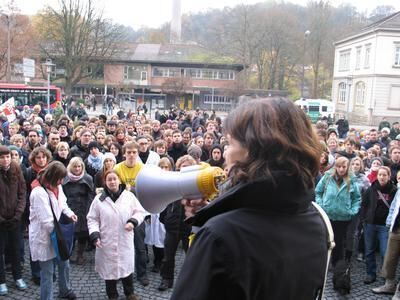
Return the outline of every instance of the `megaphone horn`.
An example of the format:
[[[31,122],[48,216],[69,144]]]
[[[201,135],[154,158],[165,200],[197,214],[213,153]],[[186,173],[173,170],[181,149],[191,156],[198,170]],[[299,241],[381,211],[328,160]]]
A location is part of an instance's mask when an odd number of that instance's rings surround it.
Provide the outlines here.
[[[182,168],[180,172],[166,171],[156,166],[145,165],[138,174],[136,180],[136,194],[138,199],[145,210],[154,214],[162,212],[170,203],[183,198],[187,199],[208,198],[215,196],[218,192],[218,184],[226,179],[225,171],[218,167],[204,167],[199,165],[186,167]]]

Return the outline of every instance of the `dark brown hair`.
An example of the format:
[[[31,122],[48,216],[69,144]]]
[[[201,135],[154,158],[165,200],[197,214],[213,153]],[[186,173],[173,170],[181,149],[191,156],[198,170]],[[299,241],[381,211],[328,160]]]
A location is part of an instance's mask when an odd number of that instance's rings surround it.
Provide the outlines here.
[[[53,187],[56,187],[59,180],[65,178],[67,175],[67,170],[66,168],[61,162],[57,161],[52,161],[39,175],[39,182],[42,184],[47,184]]]
[[[322,150],[319,142],[306,115],[301,109],[285,98],[276,97],[274,98],[252,100],[241,105],[231,112],[225,120],[224,128],[228,134],[239,142],[248,151],[248,155],[244,162],[236,162],[231,171],[233,183],[251,181],[261,178],[268,177],[275,181],[272,173],[278,171],[285,171],[288,175],[296,178],[304,189],[314,188],[314,179],[319,170],[319,162]]]

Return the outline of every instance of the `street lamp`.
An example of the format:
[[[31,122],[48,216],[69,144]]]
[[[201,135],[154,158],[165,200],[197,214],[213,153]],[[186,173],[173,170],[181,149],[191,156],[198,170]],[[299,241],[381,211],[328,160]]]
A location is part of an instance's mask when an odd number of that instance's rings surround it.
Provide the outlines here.
[[[46,59],[46,63],[45,63],[47,75],[47,110],[48,114],[50,114],[50,75],[52,71],[52,67],[55,66],[52,62],[52,60],[50,59]]]
[[[305,63],[306,45],[306,41],[311,32],[308,30],[307,29],[304,33],[303,53],[303,58],[302,71],[301,88],[301,98],[304,98],[304,89],[305,71]]]

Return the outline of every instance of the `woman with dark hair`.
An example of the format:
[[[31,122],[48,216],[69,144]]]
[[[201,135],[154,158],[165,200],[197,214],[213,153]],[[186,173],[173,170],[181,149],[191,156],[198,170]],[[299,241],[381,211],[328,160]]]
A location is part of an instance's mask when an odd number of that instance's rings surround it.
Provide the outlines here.
[[[364,280],[365,285],[375,282],[377,273],[376,254],[377,245],[379,245],[380,256],[383,262],[388,240],[389,230],[386,226],[386,220],[388,216],[391,203],[393,200],[397,190],[397,187],[391,181],[391,171],[389,167],[383,166],[378,168],[377,174],[377,178],[367,190],[363,196],[363,199],[361,213],[361,220],[364,226],[365,258],[367,275]]]
[[[115,156],[116,162],[117,164],[123,161],[123,153],[121,145],[117,142],[112,142],[110,145],[109,149],[111,153]]]
[[[32,184],[32,191],[30,197],[30,207],[29,242],[32,259],[32,261],[39,261],[41,270],[40,273],[40,300],[53,300],[53,282],[54,264],[58,265],[59,294],[61,298],[72,299],[76,299],[75,294],[70,287],[69,278],[69,261],[63,261],[56,259],[56,255],[49,236],[54,229],[54,218],[52,212],[52,208],[58,220],[64,214],[75,222],[79,219],[68,206],[61,184],[64,178],[67,174],[67,170],[61,162],[53,161],[40,173],[38,178]]]
[[[109,299],[118,299],[117,280],[121,279],[126,299],[131,300],[138,300],[134,293],[133,276],[135,260],[133,259],[135,255],[134,242],[134,228],[140,225],[148,213],[143,208],[133,193],[127,190],[124,184],[122,184],[118,175],[114,170],[106,172],[104,178],[105,184],[104,191],[96,196],[91,205],[87,217],[87,221],[90,235],[90,239],[96,247],[95,260],[95,269],[99,274],[101,278],[105,280],[106,292]]]
[[[323,287],[327,257],[327,229],[319,214],[312,204],[314,197],[314,179],[318,173],[321,149],[307,116],[289,100],[280,98],[254,100],[241,105],[227,116],[224,126],[229,143],[225,156],[229,170],[229,187],[216,199],[195,214],[191,220],[192,225],[200,227],[189,249],[171,299],[315,299]],[[198,200],[183,200],[187,215],[193,214],[205,201]]]

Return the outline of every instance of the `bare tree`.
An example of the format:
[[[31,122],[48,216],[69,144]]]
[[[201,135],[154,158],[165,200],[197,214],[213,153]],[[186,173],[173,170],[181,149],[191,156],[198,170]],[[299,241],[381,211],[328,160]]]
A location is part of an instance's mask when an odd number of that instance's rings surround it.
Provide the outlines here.
[[[6,75],[8,64],[8,59],[7,55],[8,49],[8,43],[7,38],[9,29],[10,39],[10,71],[15,64],[21,64],[24,57],[29,57],[35,48],[35,41],[33,29],[29,17],[20,14],[20,11],[13,0],[12,0],[2,6],[0,4],[0,79],[3,79]]]
[[[59,0],[59,8],[54,8],[49,6],[41,16],[40,22],[38,22],[38,28],[41,35],[40,48],[46,58],[51,58],[59,66],[66,71],[59,77],[65,79],[65,88],[66,94],[70,94],[73,86],[82,79],[91,75],[95,70],[88,71],[89,68],[93,67],[93,63],[111,58],[124,49],[125,33],[123,26],[116,25],[103,17],[102,13],[98,11],[94,5],[95,1],[91,0]]]
[[[178,98],[183,96],[187,93],[193,91],[191,79],[188,77],[183,76],[179,77],[168,78],[162,83],[161,88],[162,92],[166,94],[170,94],[175,96],[175,103]]]

